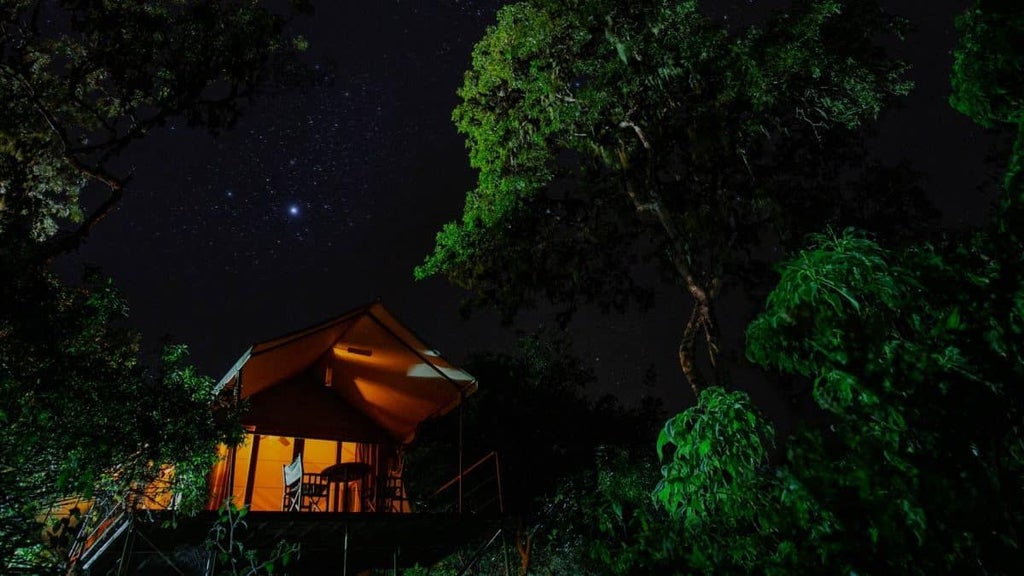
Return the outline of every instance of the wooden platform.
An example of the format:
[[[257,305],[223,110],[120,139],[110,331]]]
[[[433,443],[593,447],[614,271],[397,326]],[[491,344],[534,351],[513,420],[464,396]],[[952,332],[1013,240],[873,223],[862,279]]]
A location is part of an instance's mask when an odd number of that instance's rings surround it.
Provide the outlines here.
[[[295,574],[343,574],[347,565],[347,575],[374,568],[409,567],[415,564],[429,565],[463,547],[476,547],[487,541],[501,526],[502,518],[497,516],[434,514],[317,513],[251,512],[244,517],[246,528],[239,534],[247,549],[271,549],[281,540],[300,544],[300,557],[288,572]],[[189,519],[179,519],[176,527],[168,527],[169,513],[155,513],[149,522],[138,522],[92,566],[92,574],[104,574],[113,569],[115,573],[158,575],[203,574],[210,555],[204,545],[217,518],[216,512],[208,512]],[[122,557],[127,559],[126,565],[116,569]]]

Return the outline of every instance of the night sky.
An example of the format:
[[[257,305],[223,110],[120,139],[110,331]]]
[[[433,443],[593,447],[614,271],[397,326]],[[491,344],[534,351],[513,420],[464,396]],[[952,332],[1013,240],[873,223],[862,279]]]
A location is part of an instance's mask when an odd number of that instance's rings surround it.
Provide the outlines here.
[[[135,174],[120,208],[96,228],[86,245],[61,268],[84,262],[99,265],[128,297],[133,325],[143,331],[150,347],[165,333],[190,345],[200,370],[218,379],[251,343],[307,326],[377,298],[435,348],[457,363],[475,350],[508,348],[513,338],[493,314],[479,313],[462,322],[457,309],[462,294],[442,279],[414,282],[411,271],[432,249],[434,235],[445,221],[460,218],[464,195],[474,184],[463,141],[449,119],[472,47],[493,19],[500,0],[317,2],[315,15],[296,24],[311,46],[307,57],[334,80],[323,87],[259,97],[235,128],[215,139],[177,123],[149,136],[122,158],[121,167]],[[873,148],[889,163],[905,157],[927,176],[924,185],[950,225],[975,222],[985,216],[990,199],[976,191],[990,139],[947,107],[948,75],[954,38],[953,17],[967,2],[889,2],[894,11],[909,18],[917,30],[896,52],[913,64],[916,91],[882,120]],[[689,309],[675,289],[663,289],[651,313],[604,316],[586,309],[570,327],[580,355],[594,367],[600,378],[599,392],[615,392],[627,402],[649,393],[663,397],[667,408],[676,410],[691,399],[676,363],[676,345]],[[741,22],[786,2],[728,1],[703,3],[716,15]],[[726,302],[719,313],[727,327],[745,314],[742,304]],[[545,317],[537,312],[522,319],[519,328],[532,329]],[[648,366],[658,375],[653,389],[639,383]]]

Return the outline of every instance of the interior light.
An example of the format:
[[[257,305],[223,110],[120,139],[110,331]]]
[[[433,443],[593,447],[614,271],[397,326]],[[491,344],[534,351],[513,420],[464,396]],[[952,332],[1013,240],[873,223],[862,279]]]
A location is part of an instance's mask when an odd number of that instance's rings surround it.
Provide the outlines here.
[[[359,348],[350,346],[346,348],[348,353],[360,355],[365,356],[372,356],[372,350],[365,348]]]

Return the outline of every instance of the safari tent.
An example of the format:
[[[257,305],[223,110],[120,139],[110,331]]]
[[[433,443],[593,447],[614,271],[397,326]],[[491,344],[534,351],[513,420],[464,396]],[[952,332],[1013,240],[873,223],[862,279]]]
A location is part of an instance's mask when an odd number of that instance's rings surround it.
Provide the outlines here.
[[[308,328],[255,344],[244,353],[218,384],[248,406],[243,421],[247,432],[244,444],[227,452],[211,476],[209,506],[215,510],[229,495],[237,505],[245,504],[253,511],[281,511],[285,487],[282,469],[299,458],[304,472],[315,475],[344,463],[365,463],[358,478],[351,478],[328,494],[311,509],[340,511],[409,512],[401,479],[402,449],[412,441],[422,423],[450,412],[478,388],[472,376],[448,362],[388,312],[380,302],[374,302]],[[337,491],[347,503],[344,511],[338,507]]]
[[[244,443],[234,448],[224,447],[209,479],[208,512],[192,519],[179,519],[173,528],[159,521],[144,523],[121,503],[97,518],[98,529],[84,536],[71,556],[71,563],[89,570],[115,569],[120,574],[188,573],[174,555],[195,558],[221,505],[227,500],[249,509],[246,520],[257,546],[284,540],[301,543],[303,568],[323,572],[429,563],[484,532],[494,530],[501,509],[500,480],[496,453],[463,468],[461,453],[451,459],[453,480],[437,489],[435,500],[455,495],[456,506],[422,511],[411,505],[405,490],[402,456],[424,423],[457,409],[477,388],[476,380],[428,346],[377,301],[304,329],[252,345],[216,384],[220,393],[243,404]],[[463,508],[464,477],[478,477],[489,468],[482,482],[496,488],[494,512]],[[174,497],[165,492],[163,497],[146,498],[147,517],[158,520],[174,506]],[[195,573],[207,573],[212,565],[208,559]]]

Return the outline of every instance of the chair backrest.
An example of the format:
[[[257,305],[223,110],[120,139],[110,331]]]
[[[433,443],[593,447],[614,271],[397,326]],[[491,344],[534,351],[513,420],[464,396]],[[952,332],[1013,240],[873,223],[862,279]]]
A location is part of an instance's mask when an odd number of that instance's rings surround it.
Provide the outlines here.
[[[282,505],[282,510],[287,511],[300,511],[303,496],[302,491],[302,479],[303,475],[302,464],[302,455],[298,453],[292,463],[283,466],[284,490]]]
[[[301,481],[303,475],[302,456],[301,453],[296,455],[295,459],[289,464],[283,467],[284,482],[286,487]]]

